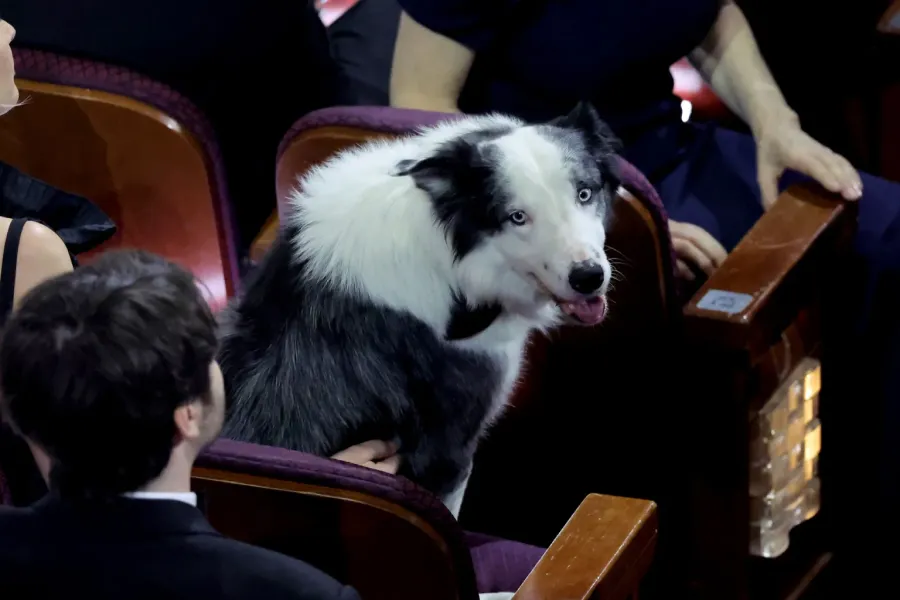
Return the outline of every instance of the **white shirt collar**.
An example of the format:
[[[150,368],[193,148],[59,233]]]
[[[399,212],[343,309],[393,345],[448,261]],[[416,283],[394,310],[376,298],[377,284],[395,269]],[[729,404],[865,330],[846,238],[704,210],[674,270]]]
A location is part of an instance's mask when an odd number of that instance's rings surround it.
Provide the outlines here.
[[[171,500],[183,502],[196,507],[197,505],[197,497],[195,493],[191,492],[163,492],[141,491],[136,491],[123,494],[123,496],[135,499],[150,500]]]

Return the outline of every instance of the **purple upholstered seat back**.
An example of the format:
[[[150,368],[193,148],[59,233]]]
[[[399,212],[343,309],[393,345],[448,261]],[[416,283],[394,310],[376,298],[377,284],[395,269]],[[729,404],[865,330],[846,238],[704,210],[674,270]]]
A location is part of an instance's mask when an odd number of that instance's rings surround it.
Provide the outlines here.
[[[474,598],[477,593],[474,569],[464,534],[457,522],[440,500],[427,491],[404,478],[390,475],[368,468],[299,452],[219,438],[200,456],[196,465],[235,473],[251,475],[371,495],[390,502],[414,514],[433,528],[446,543],[459,586],[460,598]]]
[[[442,121],[460,117],[461,115],[427,111],[378,106],[350,106],[348,107],[332,107],[312,112],[297,121],[284,137],[278,151],[278,159],[294,139],[305,132],[326,127],[344,127],[380,133],[401,135],[411,133],[420,128],[435,125]],[[646,207],[653,217],[666,242],[670,241],[667,215],[660,198],[654,187],[638,169],[623,159],[619,157],[619,169],[623,187],[633,193]],[[670,255],[674,267],[674,253]]]
[[[18,48],[13,51],[17,77],[37,82],[101,91],[141,101],[165,113],[193,135],[204,151],[211,188],[216,199],[216,215],[223,244],[227,250],[229,275],[232,281],[239,282],[236,238],[229,200],[224,167],[213,129],[201,111],[187,99],[168,86],[121,67],[34,50]]]

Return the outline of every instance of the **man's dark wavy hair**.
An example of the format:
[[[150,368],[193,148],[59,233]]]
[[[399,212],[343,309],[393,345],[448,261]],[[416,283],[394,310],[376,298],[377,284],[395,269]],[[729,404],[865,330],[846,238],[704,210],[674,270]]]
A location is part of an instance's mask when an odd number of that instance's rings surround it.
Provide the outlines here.
[[[169,461],[177,436],[173,411],[192,400],[208,398],[211,385],[209,371],[216,349],[216,322],[193,277],[188,271],[158,256],[143,251],[114,251],[75,271],[47,281],[30,292],[7,323],[0,340],[0,406],[17,432],[42,447],[51,458],[50,488],[61,496],[76,499],[110,498],[141,487],[158,477]]]

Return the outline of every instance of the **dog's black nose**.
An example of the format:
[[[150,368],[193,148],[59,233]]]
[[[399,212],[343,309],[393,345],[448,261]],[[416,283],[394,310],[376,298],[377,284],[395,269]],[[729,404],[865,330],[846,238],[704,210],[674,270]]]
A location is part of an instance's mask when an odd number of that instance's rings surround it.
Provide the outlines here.
[[[570,271],[568,279],[570,287],[577,292],[585,295],[594,293],[603,285],[606,276],[603,267],[598,263],[591,261],[584,262],[575,264]]]

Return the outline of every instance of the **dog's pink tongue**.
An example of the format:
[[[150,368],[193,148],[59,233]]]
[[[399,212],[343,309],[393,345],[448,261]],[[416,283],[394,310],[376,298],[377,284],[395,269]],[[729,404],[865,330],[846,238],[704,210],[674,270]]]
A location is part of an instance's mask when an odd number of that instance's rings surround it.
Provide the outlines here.
[[[599,323],[605,318],[607,310],[606,301],[604,297],[591,298],[593,299],[574,302],[565,302],[560,305],[563,311],[586,325],[594,325]]]

